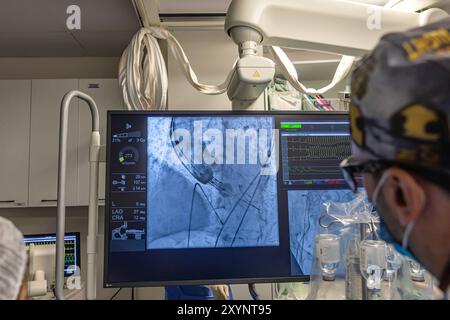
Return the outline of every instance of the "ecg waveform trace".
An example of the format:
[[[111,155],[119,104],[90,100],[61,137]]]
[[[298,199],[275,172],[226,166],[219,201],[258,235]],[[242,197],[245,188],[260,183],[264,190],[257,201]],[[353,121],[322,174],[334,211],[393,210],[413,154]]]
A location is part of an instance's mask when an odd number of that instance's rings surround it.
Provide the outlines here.
[[[340,171],[339,167],[333,166],[319,166],[321,167],[315,166],[301,166],[297,167],[293,166],[289,168],[289,175],[293,175],[312,174],[340,174],[341,171]]]
[[[351,155],[351,137],[347,135],[330,135],[320,136],[291,136],[286,138],[284,162],[284,169],[287,174],[284,179],[291,181],[308,181],[318,179],[341,180],[342,176],[339,165],[342,160]]]
[[[320,136],[322,137],[314,136],[313,137],[307,136],[288,137],[288,161],[311,160],[323,159],[332,160],[342,160],[348,156],[351,152],[350,136]]]
[[[66,240],[65,243],[65,264],[68,265],[72,265],[76,263],[76,246],[75,241],[71,240]]]
[[[67,269],[68,266],[71,266],[78,263],[76,250],[77,246],[76,240],[66,239],[65,238],[64,245],[64,254],[65,268]],[[48,239],[44,239],[41,241],[26,242],[25,245],[28,246],[32,243],[35,246],[56,245],[56,241],[53,237]]]

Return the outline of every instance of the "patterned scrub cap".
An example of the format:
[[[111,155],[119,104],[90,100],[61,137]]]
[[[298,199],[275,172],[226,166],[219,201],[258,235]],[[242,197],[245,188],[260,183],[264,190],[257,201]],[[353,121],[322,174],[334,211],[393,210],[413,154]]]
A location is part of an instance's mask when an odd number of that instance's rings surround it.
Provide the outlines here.
[[[387,160],[437,171],[450,176],[450,17],[439,22],[405,32],[389,34],[383,37],[373,51],[360,62],[352,76],[352,95],[350,108],[351,128],[353,142],[375,160]]]

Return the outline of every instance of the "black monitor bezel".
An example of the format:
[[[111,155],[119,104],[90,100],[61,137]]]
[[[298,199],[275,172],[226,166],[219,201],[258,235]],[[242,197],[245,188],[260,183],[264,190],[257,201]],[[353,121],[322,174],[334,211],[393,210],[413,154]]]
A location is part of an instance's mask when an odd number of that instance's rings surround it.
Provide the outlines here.
[[[110,164],[109,160],[111,155],[111,118],[115,115],[170,116],[267,116],[284,117],[297,116],[323,116],[333,118],[333,117],[340,118],[345,117],[349,120],[349,113],[339,111],[317,112],[313,111],[309,112],[281,111],[200,111],[196,110],[182,111],[134,111],[120,110],[116,111],[107,111],[106,161],[105,198],[104,231],[105,238],[104,245],[104,261],[103,288],[145,287],[156,287],[178,285],[207,285],[230,284],[269,283],[306,282],[310,281],[310,275],[283,277],[249,278],[229,279],[216,279],[169,281],[155,281],[108,283],[107,276],[109,263],[110,227],[110,221],[108,214],[111,210],[110,203]]]
[[[64,237],[69,236],[75,236],[76,238],[77,244],[76,248],[77,258],[78,256],[77,265],[80,269],[81,267],[81,245],[80,238],[81,240],[80,232],[66,232]],[[57,238],[55,233],[46,233],[44,234],[29,234],[23,235],[24,239],[28,238],[39,237],[53,237]],[[64,273],[64,277],[68,277],[72,275],[73,274],[68,274],[65,270]]]

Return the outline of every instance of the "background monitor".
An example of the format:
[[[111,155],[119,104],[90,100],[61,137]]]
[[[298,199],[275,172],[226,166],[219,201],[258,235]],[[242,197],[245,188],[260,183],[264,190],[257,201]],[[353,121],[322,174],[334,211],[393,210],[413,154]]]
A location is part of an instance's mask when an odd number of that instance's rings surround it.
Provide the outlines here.
[[[24,242],[28,249],[32,245],[35,247],[33,257],[30,257],[30,274],[34,274],[35,270],[41,270],[45,271],[47,280],[50,282],[54,281],[55,258],[56,254],[56,234],[37,234],[33,235],[24,235]],[[74,266],[80,267],[80,233],[76,232],[77,233],[66,233],[64,238],[65,256],[65,264],[64,275],[67,277],[71,275],[75,272]]]
[[[316,223],[321,210],[320,202],[331,200],[346,202],[354,198],[342,178],[339,168],[340,161],[351,154],[348,113],[336,113],[175,112],[108,112],[107,188],[105,232],[105,287],[113,287],[289,281],[307,280],[309,277]]]

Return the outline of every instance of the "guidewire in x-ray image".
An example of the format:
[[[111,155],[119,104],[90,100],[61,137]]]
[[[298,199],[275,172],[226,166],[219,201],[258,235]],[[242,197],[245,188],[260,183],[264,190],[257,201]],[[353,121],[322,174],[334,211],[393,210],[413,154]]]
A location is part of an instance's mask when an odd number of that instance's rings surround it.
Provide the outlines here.
[[[148,126],[149,144],[149,192],[148,203],[149,215],[147,248],[152,249],[234,247],[259,246],[275,246],[279,244],[276,181],[276,176],[261,176],[261,167],[268,164],[195,164],[187,157],[174,134],[175,130],[184,129],[193,133],[192,122],[202,120],[197,118],[175,117],[170,119],[150,117]],[[202,123],[205,130],[213,128],[225,133],[226,129],[245,128],[273,130],[273,121],[270,117],[257,119],[238,117],[224,119],[220,117],[210,118]],[[268,156],[275,154],[271,149],[274,143],[271,139],[269,145]],[[150,138],[155,135],[161,137],[163,132],[168,140]],[[176,158],[175,164],[169,162],[170,158]],[[201,141],[204,148],[206,142]],[[168,189],[162,190],[166,184]]]

